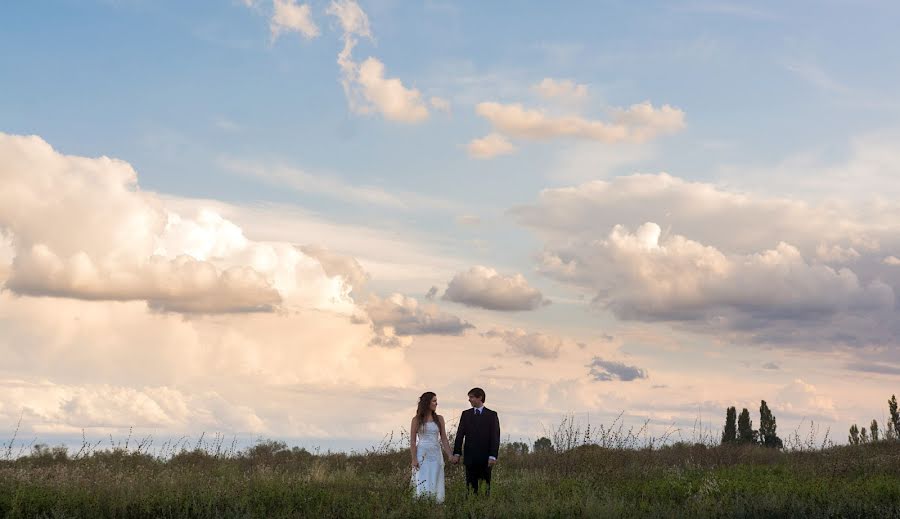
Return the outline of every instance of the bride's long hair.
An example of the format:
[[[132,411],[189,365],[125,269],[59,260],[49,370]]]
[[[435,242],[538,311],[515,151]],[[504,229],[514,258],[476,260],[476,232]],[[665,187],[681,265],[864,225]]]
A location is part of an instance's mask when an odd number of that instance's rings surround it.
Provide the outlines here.
[[[416,417],[418,424],[418,428],[421,429],[424,427],[426,417],[430,414],[433,414],[432,419],[439,425],[436,413],[431,413],[430,405],[433,399],[437,395],[431,391],[421,394],[417,407]]]

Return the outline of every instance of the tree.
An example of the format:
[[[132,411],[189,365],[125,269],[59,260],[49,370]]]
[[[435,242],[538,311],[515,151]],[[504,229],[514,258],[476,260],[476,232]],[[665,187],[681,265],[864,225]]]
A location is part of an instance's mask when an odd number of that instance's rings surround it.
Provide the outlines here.
[[[534,452],[537,453],[537,452],[552,451],[553,449],[552,444],[550,439],[546,437],[542,437],[534,442]]]
[[[749,411],[744,407],[738,419],[738,439],[739,443],[749,443],[751,444],[756,443],[758,433],[752,429],[752,422],[750,418]]]
[[[774,448],[782,448],[783,444],[782,440],[776,436],[776,419],[769,409],[765,401],[762,399],[760,409],[760,419],[759,440],[765,447]]]
[[[726,420],[722,435],[722,444],[729,444],[737,442],[736,416],[736,407],[728,407],[726,413]]]
[[[852,445],[858,445],[860,441],[859,436],[859,431],[857,425],[853,424],[849,430],[848,443]]]
[[[888,429],[893,429],[893,436],[896,438],[900,438],[900,413],[898,413],[898,405],[896,395],[892,395],[891,399],[888,402],[889,406],[890,418],[890,424],[888,424]]]
[[[879,440],[879,430],[877,421],[874,418],[871,423],[870,428],[872,442],[878,442]]]
[[[869,439],[867,431],[865,427],[860,428],[860,442],[866,445],[869,441]]]
[[[507,455],[527,455],[529,452],[529,448],[527,444],[523,442],[513,442],[508,444],[504,445],[504,453]]]

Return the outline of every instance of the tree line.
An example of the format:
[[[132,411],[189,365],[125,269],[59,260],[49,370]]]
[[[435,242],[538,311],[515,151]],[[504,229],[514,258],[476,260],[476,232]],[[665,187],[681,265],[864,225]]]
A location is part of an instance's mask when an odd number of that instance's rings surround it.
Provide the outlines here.
[[[776,435],[776,418],[768,407],[766,401],[762,399],[760,407],[760,426],[758,430],[753,429],[753,425],[748,409],[744,408],[738,417],[735,407],[728,407],[726,411],[726,419],[721,441],[722,445],[731,444],[756,444],[771,448],[783,448],[783,440]]]
[[[900,439],[900,412],[898,412],[898,406],[896,395],[892,395],[888,402],[889,417],[882,436],[882,434],[876,419],[872,420],[868,432],[865,427],[859,428],[856,423],[849,428],[848,443],[852,445],[856,445],[885,440],[895,440]]]

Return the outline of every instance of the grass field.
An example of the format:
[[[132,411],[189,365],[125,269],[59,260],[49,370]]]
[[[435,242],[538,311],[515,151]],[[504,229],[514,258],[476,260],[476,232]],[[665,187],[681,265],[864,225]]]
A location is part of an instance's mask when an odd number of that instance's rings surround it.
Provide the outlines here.
[[[0,461],[0,517],[574,517],[900,517],[900,441],[885,441],[854,446],[818,446],[796,444],[784,451],[754,446],[712,446],[712,442],[638,446],[613,436],[593,437],[569,429],[570,435],[554,437],[559,450],[522,454],[506,449],[496,467],[491,497],[466,498],[462,467],[447,464],[447,499],[442,505],[410,497],[408,454],[397,441],[359,454],[319,454],[269,441],[240,452],[224,447],[221,440],[150,454],[144,444],[119,446],[105,450],[83,449],[75,454],[38,445],[28,454]]]

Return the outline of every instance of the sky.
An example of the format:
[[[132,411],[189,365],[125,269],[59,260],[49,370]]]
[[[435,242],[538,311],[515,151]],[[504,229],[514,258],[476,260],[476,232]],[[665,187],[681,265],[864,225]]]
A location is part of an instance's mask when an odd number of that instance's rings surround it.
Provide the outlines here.
[[[363,449],[407,429],[420,393],[434,391],[452,428],[472,387],[485,388],[487,406],[499,412],[504,440],[529,442],[552,431],[567,415],[594,427],[620,423],[687,440],[719,434],[727,407],[748,408],[757,424],[760,400],[767,400],[783,437],[814,432],[841,444],[851,424],[885,423],[888,398],[900,388],[900,181],[900,38],[895,31],[900,5],[890,1],[742,2],[709,1],[500,2],[304,0],[60,0],[10,3],[0,8],[0,422],[0,437],[54,444],[129,434],[163,439],[218,434],[250,442],[261,437],[335,450]]]

